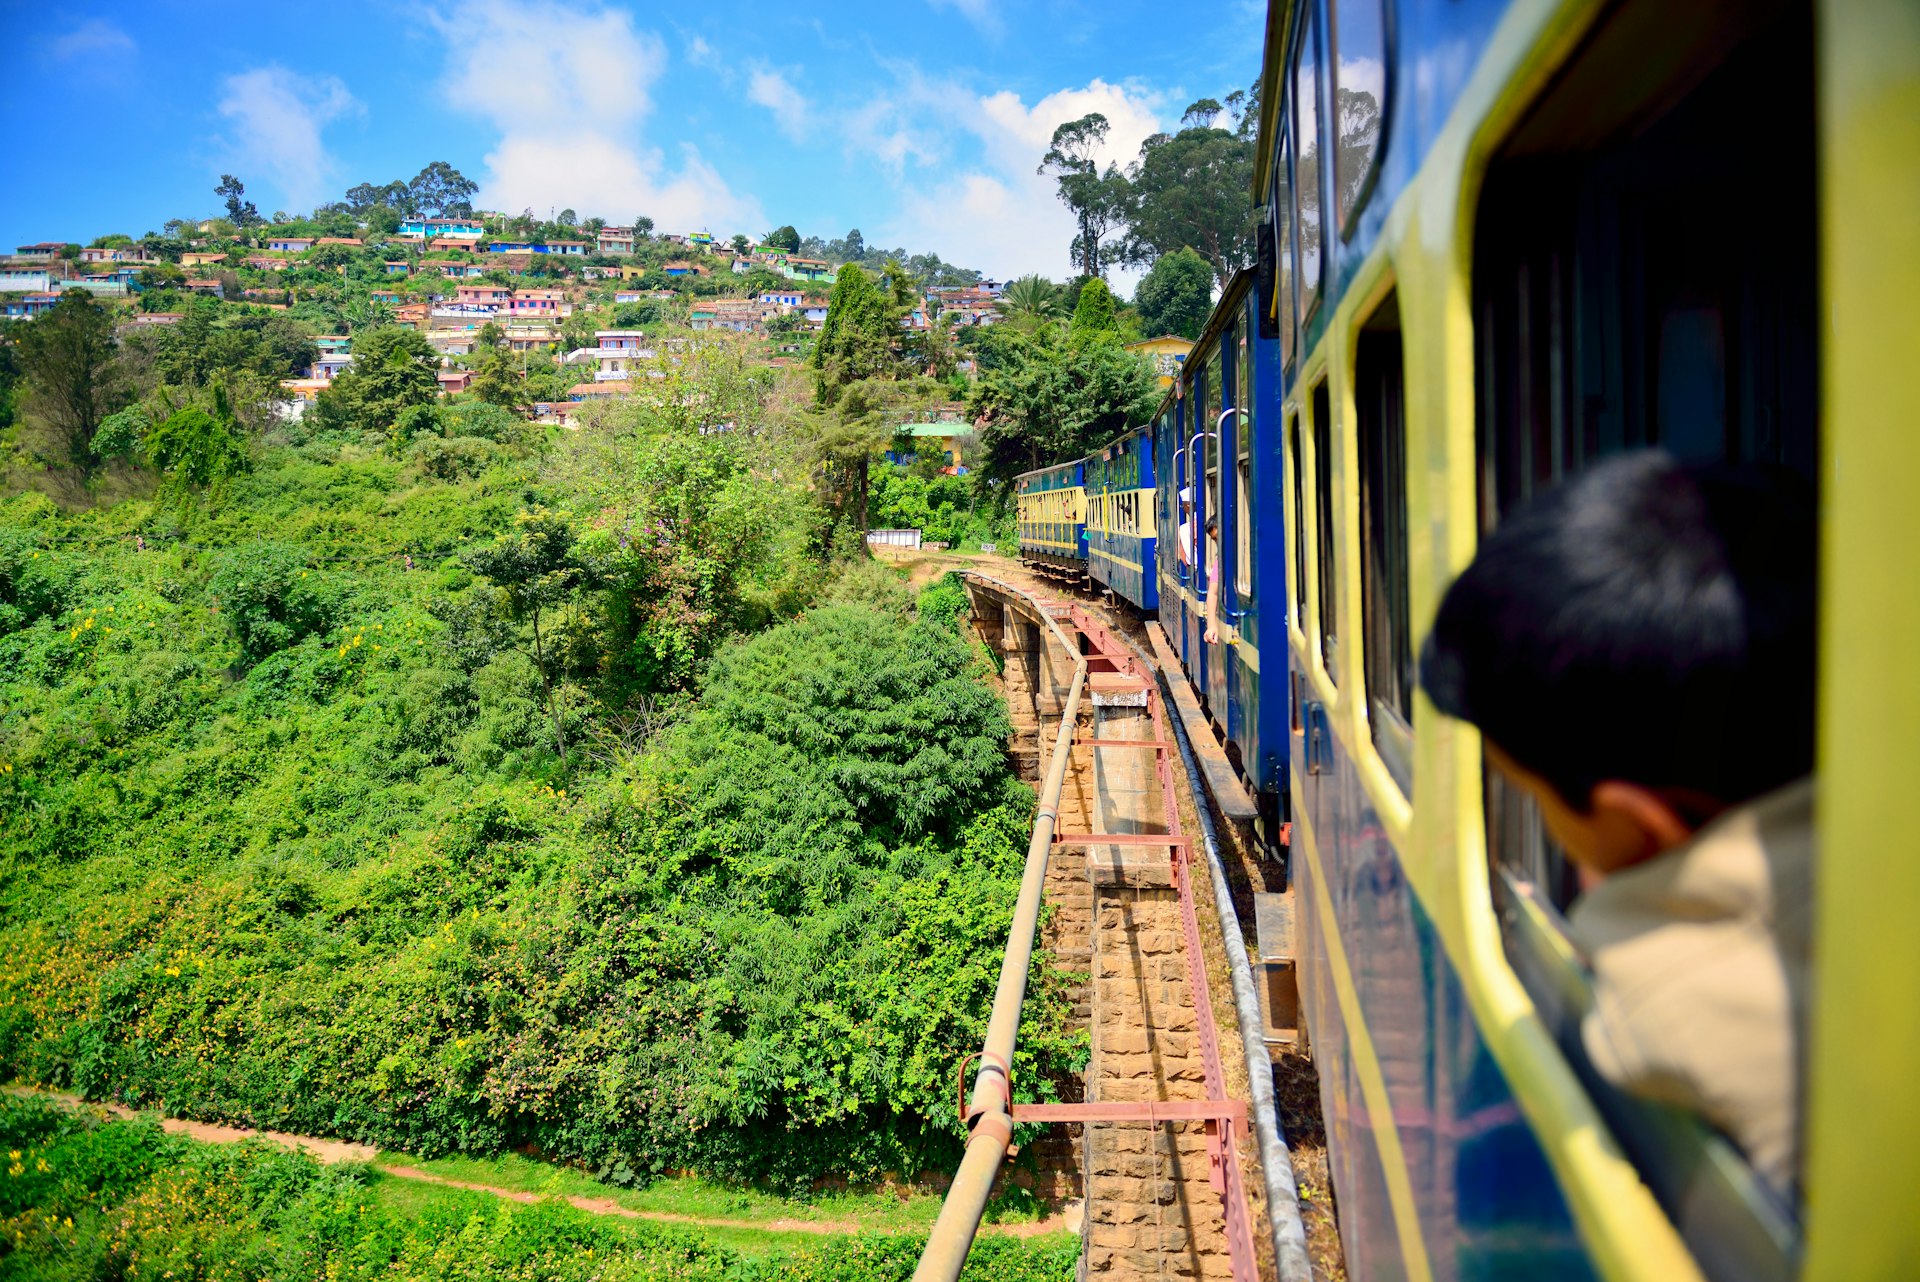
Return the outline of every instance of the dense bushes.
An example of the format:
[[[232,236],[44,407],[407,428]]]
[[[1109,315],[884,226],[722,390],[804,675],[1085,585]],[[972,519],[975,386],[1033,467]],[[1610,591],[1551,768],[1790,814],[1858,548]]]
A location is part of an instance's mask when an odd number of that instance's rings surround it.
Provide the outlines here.
[[[549,702],[524,629],[459,556],[511,530],[540,485],[527,466],[445,484],[385,455],[270,450],[216,508],[172,518],[138,502],[70,517],[21,498],[0,511],[0,817],[0,1073],[195,1116],[354,1137],[425,1152],[532,1144],[626,1180],[681,1166],[790,1184],[947,1164],[957,1150],[951,1074],[979,1039],[1017,879],[1030,797],[1005,772],[1005,720],[953,625],[952,589],[935,590],[920,611],[878,584],[728,647],[716,639],[753,618],[737,594],[787,592],[798,574],[740,559],[703,581],[717,624],[668,611],[622,563],[614,526],[586,525],[581,544],[602,569],[555,611]],[[696,703],[630,704],[641,676],[608,662],[638,617],[691,638],[685,663],[720,645]],[[647,498],[667,532],[647,553],[681,567],[725,558],[706,516],[716,501],[781,511],[730,472],[737,498]],[[1019,1082],[1035,1093],[1078,1056],[1051,971],[1037,971]],[[641,706],[658,706],[656,723],[625,739],[609,730]]]
[[[341,1282],[440,1282],[445,1279],[504,1282],[888,1282],[909,1277],[923,1240],[913,1235],[829,1238],[765,1258],[742,1256],[694,1228],[599,1218],[552,1199],[527,1205],[443,1189],[403,1205],[385,1195],[393,1182],[359,1165],[323,1168],[308,1156],[259,1142],[216,1148],[166,1134],[150,1121],[108,1121],[60,1112],[39,1103],[0,1098],[0,1277],[52,1282],[161,1278],[185,1282],[286,1282],[323,1277]],[[1011,1282],[1065,1282],[1075,1264],[1075,1246],[986,1237],[975,1247],[966,1277]]]

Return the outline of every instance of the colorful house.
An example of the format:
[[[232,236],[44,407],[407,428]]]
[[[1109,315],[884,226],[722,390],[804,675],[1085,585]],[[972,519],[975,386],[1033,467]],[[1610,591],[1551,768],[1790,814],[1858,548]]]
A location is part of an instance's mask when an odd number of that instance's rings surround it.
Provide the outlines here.
[[[18,300],[9,300],[4,303],[4,314],[8,319],[31,318],[50,310],[58,303],[59,295],[55,293],[31,293]]]
[[[466,370],[449,369],[440,371],[437,376],[441,396],[448,397],[467,391],[471,384],[474,376],[472,371]]]
[[[510,300],[503,309],[503,314],[512,319],[546,320],[555,319],[570,312],[572,308],[565,306],[565,292],[558,290],[535,289],[514,291]]]
[[[382,264],[387,275],[404,276],[409,274],[411,270],[410,264],[405,261],[387,261]]]
[[[323,355],[335,354],[347,352],[351,345],[351,338],[346,335],[322,335],[316,337],[312,340],[317,351]]]
[[[80,261],[87,264],[110,263],[136,263],[149,264],[161,261],[138,246],[125,246],[123,247],[93,247],[83,248],[80,252]]]
[[[402,236],[424,239],[439,237],[476,241],[484,235],[484,224],[476,219],[443,217],[407,219],[401,223],[397,233]]]
[[[629,255],[634,252],[635,242],[634,228],[630,227],[610,227],[602,227],[598,237],[598,249],[601,254]]]
[[[508,287],[491,283],[481,284],[462,284],[455,288],[455,302],[461,305],[497,308],[506,305],[512,300],[513,292]]]
[[[1125,349],[1150,358],[1153,362],[1160,387],[1169,388],[1178,377],[1182,366],[1195,345],[1193,341],[1171,335],[1164,335],[1127,344]]]
[[[585,256],[592,247],[588,242],[567,240],[560,241],[549,241],[544,248],[544,252],[562,256]],[[536,252],[541,252],[540,248],[536,248]]]
[[[832,282],[837,278],[830,264],[822,260],[816,260],[792,256],[788,256],[782,266],[783,274],[792,279]]]
[[[51,272],[42,268],[0,267],[0,292],[47,292],[51,290],[52,280]]]
[[[267,249],[284,253],[301,253],[313,247],[315,241],[312,237],[284,236],[269,239]]]
[[[314,380],[329,383],[352,365],[354,358],[351,353],[342,352],[322,353],[309,369],[308,378]]]
[[[941,472],[950,475],[966,475],[968,470],[962,458],[961,438],[971,432],[966,424],[954,422],[902,424],[894,430],[894,447],[885,453],[889,463],[905,466],[915,462],[921,452],[933,453],[942,460]]]
[[[39,242],[17,247],[15,257],[30,261],[50,261],[60,257],[65,247],[65,242]]]

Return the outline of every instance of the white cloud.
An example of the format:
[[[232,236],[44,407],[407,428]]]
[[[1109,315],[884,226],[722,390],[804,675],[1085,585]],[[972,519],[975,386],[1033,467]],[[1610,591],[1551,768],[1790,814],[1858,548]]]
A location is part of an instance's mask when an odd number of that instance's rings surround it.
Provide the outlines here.
[[[640,129],[652,109],[651,91],[666,66],[666,47],[655,33],[635,29],[630,15],[619,10],[558,4],[548,0],[485,0],[436,25],[447,45],[446,93],[453,105],[491,122],[502,136],[485,158],[487,170],[475,203],[486,208],[547,210],[569,207],[619,223],[647,215],[663,230],[759,230],[765,219],[757,200],[736,194],[691,146],[685,147],[676,168]],[[689,52],[694,61],[712,55],[712,48],[697,38]]]
[[[71,32],[54,40],[52,47],[53,56],[61,59],[94,58],[129,56],[136,52],[136,43],[124,30],[106,20],[94,19],[82,24]]]
[[[747,94],[750,101],[766,108],[774,115],[777,127],[793,141],[802,141],[809,131],[812,112],[811,104],[781,72],[765,67],[756,67],[750,77]]]
[[[943,120],[973,135],[979,150],[979,160],[932,181],[904,180],[900,209],[870,240],[931,248],[946,259],[1005,277],[1037,272],[1058,279],[1074,272],[1069,250],[1076,231],[1073,216],[1057,198],[1055,180],[1035,172],[1057,125],[1098,110],[1111,122],[1108,137],[1095,154],[1101,163],[1125,164],[1137,156],[1142,140],[1163,128],[1158,114],[1165,104],[1164,95],[1137,85],[1117,85],[1096,79],[1084,87],[1057,91],[1029,105],[1015,93],[968,94],[953,86],[908,86],[908,98],[944,104],[936,118],[916,120],[913,127],[932,133]],[[951,149],[952,140],[929,136],[918,141],[909,156],[932,167]],[[1109,278],[1124,295],[1138,278],[1137,271],[1108,271]]]
[[[332,76],[304,77],[278,65],[269,65],[230,76],[223,81],[218,111],[232,126],[228,141],[233,163],[245,181],[264,171],[286,206],[305,210],[324,197],[331,185],[337,165],[321,139],[324,128],[338,117],[363,110],[341,80]]]

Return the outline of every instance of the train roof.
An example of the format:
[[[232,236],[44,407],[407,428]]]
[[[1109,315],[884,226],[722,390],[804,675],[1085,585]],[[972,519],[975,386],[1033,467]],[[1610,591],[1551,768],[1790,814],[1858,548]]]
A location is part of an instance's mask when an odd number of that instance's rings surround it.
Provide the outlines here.
[[[1270,171],[1276,149],[1271,140],[1280,123],[1286,99],[1284,83],[1288,63],[1286,51],[1291,35],[1295,6],[1291,3],[1268,4],[1261,82],[1261,114],[1258,128],[1251,186],[1253,204],[1257,208],[1265,204],[1270,187]]]

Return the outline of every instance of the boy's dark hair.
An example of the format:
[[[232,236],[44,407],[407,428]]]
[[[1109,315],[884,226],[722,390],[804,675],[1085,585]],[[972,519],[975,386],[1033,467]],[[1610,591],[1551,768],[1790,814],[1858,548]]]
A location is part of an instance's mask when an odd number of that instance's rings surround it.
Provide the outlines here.
[[[1737,805],[1809,773],[1813,763],[1816,527],[1811,487],[1786,469],[1751,466],[1683,466],[1662,451],[1641,451],[1601,462],[1504,519],[1444,597],[1421,657],[1421,683],[1439,710],[1473,723],[1514,760],[1552,785],[1569,804],[1584,812],[1595,784],[1613,778]]]

